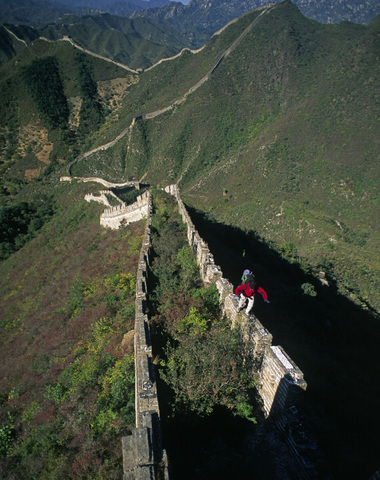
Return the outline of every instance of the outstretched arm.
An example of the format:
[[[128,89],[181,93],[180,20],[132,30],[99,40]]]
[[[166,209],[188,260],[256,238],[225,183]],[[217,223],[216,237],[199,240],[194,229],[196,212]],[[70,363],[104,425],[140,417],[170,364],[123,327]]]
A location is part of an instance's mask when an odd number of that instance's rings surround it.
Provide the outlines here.
[[[269,300],[266,292],[262,287],[258,287],[257,292],[261,294],[263,298],[266,303],[269,303]]]

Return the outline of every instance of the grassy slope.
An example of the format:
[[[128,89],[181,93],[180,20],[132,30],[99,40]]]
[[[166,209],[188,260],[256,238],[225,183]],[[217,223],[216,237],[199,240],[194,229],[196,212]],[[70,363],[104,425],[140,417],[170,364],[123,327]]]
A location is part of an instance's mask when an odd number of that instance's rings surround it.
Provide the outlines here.
[[[144,225],[140,222],[120,231],[106,230],[98,224],[102,206],[84,201],[84,193],[97,191],[100,186],[92,184],[60,184],[54,189],[60,210],[33,241],[0,265],[1,317],[1,363],[0,418],[3,426],[9,423],[7,412],[11,415],[13,428],[10,440],[6,443],[2,437],[1,447],[7,446],[10,457],[1,459],[1,478],[33,478],[61,479],[66,478],[120,478],[122,469],[120,437],[133,427],[134,417],[133,341],[122,345],[123,336],[134,327],[135,274]]]

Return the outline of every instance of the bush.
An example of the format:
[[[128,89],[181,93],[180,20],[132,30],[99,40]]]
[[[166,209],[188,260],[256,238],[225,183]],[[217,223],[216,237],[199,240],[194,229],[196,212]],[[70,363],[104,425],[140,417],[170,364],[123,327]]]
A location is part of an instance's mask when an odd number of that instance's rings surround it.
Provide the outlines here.
[[[314,297],[318,294],[317,293],[315,290],[313,285],[309,283],[303,283],[301,286],[302,289],[304,294],[307,295]]]
[[[13,253],[18,250],[37,235],[38,232],[42,227],[52,216],[55,212],[55,207],[47,197],[37,202],[25,203],[25,202],[14,205],[4,207],[0,209],[0,260],[6,259]]]
[[[0,427],[0,456],[5,457],[9,455],[11,451],[13,445],[14,437],[14,428],[12,415],[9,411],[7,421],[3,423]]]
[[[209,415],[218,404],[232,410],[237,414],[248,418],[252,417],[253,407],[248,409],[247,405],[252,405],[251,392],[254,382],[246,375],[237,333],[217,325],[212,327],[208,332],[204,332],[205,325],[201,323],[202,328],[191,329],[178,337],[178,343],[174,346],[169,344],[166,350],[167,360],[162,361],[160,375],[173,390],[175,394],[173,409],[194,411],[200,415]]]

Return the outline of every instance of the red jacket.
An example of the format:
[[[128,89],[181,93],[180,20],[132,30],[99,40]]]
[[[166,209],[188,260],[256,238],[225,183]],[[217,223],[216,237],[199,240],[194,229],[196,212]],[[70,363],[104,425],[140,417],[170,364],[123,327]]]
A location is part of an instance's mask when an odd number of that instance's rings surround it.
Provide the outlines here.
[[[256,285],[254,289],[250,288],[249,284],[242,284],[235,289],[235,295],[237,295],[238,296],[241,292],[245,297],[249,298],[255,295],[256,292],[260,293],[263,297],[264,300],[268,300],[268,298],[267,294],[261,287]]]

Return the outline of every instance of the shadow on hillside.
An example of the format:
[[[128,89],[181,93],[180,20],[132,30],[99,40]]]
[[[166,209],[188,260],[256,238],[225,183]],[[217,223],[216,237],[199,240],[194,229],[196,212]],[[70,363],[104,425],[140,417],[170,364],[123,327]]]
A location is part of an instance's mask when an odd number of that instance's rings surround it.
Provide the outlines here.
[[[141,184],[139,190],[134,187],[135,186],[129,186],[116,188],[111,188],[110,190],[123,201],[128,205],[133,203],[136,201],[137,197],[141,195],[147,190],[149,186],[144,184]]]
[[[258,427],[246,420],[235,416],[223,409],[216,409],[210,416],[203,418],[189,414],[183,417],[167,421],[163,426],[166,436],[166,445],[169,459],[171,480],[225,480],[238,479],[261,480],[299,480],[299,476],[296,463],[289,458],[288,451],[280,437],[279,432],[274,429],[268,429],[266,434],[262,429],[257,435]]]
[[[224,276],[235,286],[239,285],[242,271],[247,267],[254,271],[258,283],[267,291],[271,303],[266,305],[258,295],[254,307],[254,313],[273,336],[273,345],[281,345],[303,372],[308,385],[301,407],[318,440],[334,479],[367,479],[379,468],[380,462],[380,416],[377,411],[380,401],[380,323],[371,312],[362,310],[337,292],[334,286],[324,288],[317,278],[305,274],[299,266],[290,263],[251,232],[245,233],[239,229],[212,222],[203,214],[191,208],[187,207],[193,221],[202,238],[207,242],[217,264],[221,267]],[[301,285],[307,282],[313,284],[318,296],[314,297],[304,294]]]

